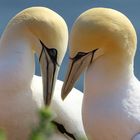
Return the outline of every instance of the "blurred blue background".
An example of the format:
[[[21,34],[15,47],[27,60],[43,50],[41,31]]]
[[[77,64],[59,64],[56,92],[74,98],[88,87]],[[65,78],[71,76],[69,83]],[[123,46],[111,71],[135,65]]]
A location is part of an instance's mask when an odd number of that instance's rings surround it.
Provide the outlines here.
[[[107,7],[115,9],[120,11],[123,13],[130,19],[134,26],[137,32],[138,38],[138,44],[137,53],[135,59],[135,75],[140,79],[140,31],[140,0],[123,0],[125,1],[119,0],[0,0],[0,35],[3,32],[5,27],[10,19],[16,14],[20,11],[26,8],[33,6],[44,6],[49,8],[55,11],[63,17],[67,23],[70,32],[73,23],[78,16],[83,12],[88,9],[94,7]],[[64,59],[62,66],[59,73],[59,79],[63,80],[64,78],[65,73],[68,59],[68,51],[67,54]],[[82,91],[83,89],[83,75],[78,82],[77,81],[76,87]],[[40,75],[38,63],[36,61],[36,75]]]

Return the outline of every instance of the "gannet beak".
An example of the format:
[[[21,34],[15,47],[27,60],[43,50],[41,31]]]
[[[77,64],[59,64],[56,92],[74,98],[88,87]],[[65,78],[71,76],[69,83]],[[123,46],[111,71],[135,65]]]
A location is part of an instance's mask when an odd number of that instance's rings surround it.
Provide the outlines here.
[[[93,58],[94,54],[97,49],[95,50],[94,50],[90,52],[86,53],[80,52],[73,58],[70,58],[69,64],[68,67],[67,74],[66,74],[62,89],[61,94],[62,99],[64,100],[69,93],[73,87],[75,83],[78,79],[82,73],[90,64],[93,60]]]
[[[42,46],[42,50],[40,55],[39,60],[41,66],[41,70],[43,85],[43,93],[45,105],[49,105],[50,104],[53,93],[55,83],[58,71],[58,68],[59,66],[57,62],[57,50],[54,48],[50,48],[52,49],[46,48],[48,47],[44,45],[43,42],[40,41],[40,42]]]

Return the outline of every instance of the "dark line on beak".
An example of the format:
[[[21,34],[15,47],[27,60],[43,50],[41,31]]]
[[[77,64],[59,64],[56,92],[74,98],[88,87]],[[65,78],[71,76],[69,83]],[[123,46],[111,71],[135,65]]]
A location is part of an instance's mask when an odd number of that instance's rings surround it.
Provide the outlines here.
[[[47,58],[46,51],[43,46],[42,49],[43,47],[42,51],[43,50],[45,55],[45,59],[47,62],[46,68],[47,76],[46,80],[47,88],[47,93],[48,91],[48,74],[49,70],[48,72],[49,67],[49,63]],[[45,99],[47,99],[44,95],[44,99],[45,105],[49,104],[45,101],[48,101]]]
[[[49,72],[49,62],[47,56],[47,51],[48,50],[44,49],[45,58],[47,62],[46,68],[47,74],[47,79],[46,77],[47,81],[46,80],[47,87],[47,93],[48,91],[49,79],[48,80]],[[49,105],[51,103],[47,102],[48,100],[49,99],[50,99],[50,96],[47,97],[49,98],[46,98],[47,96],[43,98],[45,99],[44,103],[45,101],[45,105]],[[53,76],[51,86],[51,92],[53,87],[52,86],[52,85],[54,78],[55,68],[54,66]],[[54,63],[53,65],[55,66]],[[51,94],[47,94],[49,95]]]
[[[75,62],[76,61],[72,61],[72,62],[71,66],[70,71],[66,80],[66,84],[67,83],[69,78],[72,71],[73,66]]]
[[[39,58],[39,62],[40,62],[44,49],[43,45],[42,48]]]
[[[45,57],[45,59],[47,63],[46,68],[47,74],[46,72],[47,76],[46,80],[47,88],[46,86],[47,90],[47,93],[49,91],[48,88],[49,80],[48,82],[49,78],[48,80],[49,74],[49,63],[48,59],[50,59],[52,61],[53,67],[53,72],[51,84],[51,91],[50,89],[51,93],[53,89],[53,84],[55,76],[56,69],[56,65],[59,67],[60,66],[57,62],[57,50],[55,49],[51,49],[47,48],[41,40],[40,39],[41,46],[42,44],[42,48],[39,58],[39,62],[40,62],[44,51]],[[47,102],[49,98],[50,100],[51,97],[50,96],[44,96],[44,99],[45,105],[49,105],[50,103]],[[48,95],[50,95],[49,93]],[[49,97],[47,98],[45,97]]]
[[[71,58],[69,58],[72,62],[69,74],[67,79],[66,82],[66,84],[72,71],[73,66],[75,62],[79,60],[84,56],[88,54],[89,53],[79,52],[78,53],[75,57]]]
[[[45,51],[45,58],[47,62],[46,69],[47,69],[47,78],[46,79],[47,79],[46,83],[47,83],[47,90],[48,90],[48,83],[49,81],[48,81],[48,73],[49,72],[48,69],[49,69],[49,63],[47,58],[46,51]],[[45,102],[45,105],[48,105],[49,103],[46,102],[47,100],[46,100],[47,98],[46,97],[44,102]],[[47,97],[47,96],[46,96]]]
[[[68,59],[72,60],[72,62],[69,74],[67,79],[66,82],[66,84],[72,71],[73,66],[75,62],[79,60],[83,57],[89,54],[90,53],[92,53],[92,55],[90,63],[92,62],[94,55],[94,53],[99,49],[96,49],[94,50],[86,53],[82,52],[78,52],[76,56],[72,58],[70,58]]]
[[[95,52],[99,49],[96,49],[91,52],[92,54],[90,64],[92,63]]]

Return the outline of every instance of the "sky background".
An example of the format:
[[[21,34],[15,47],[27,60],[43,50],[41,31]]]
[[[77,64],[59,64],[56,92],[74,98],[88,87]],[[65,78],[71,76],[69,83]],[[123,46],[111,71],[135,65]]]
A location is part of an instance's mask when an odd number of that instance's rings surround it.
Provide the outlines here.
[[[68,26],[69,32],[71,29],[72,25],[78,16],[84,11],[94,7],[105,7],[112,8],[118,10],[123,13],[130,19],[134,26],[136,30],[138,38],[138,44],[137,51],[135,59],[135,74],[138,78],[140,80],[140,31],[140,0],[0,0],[0,35],[4,31],[5,27],[10,19],[19,12],[24,9],[29,7],[36,6],[42,6],[47,7],[53,10],[63,17],[65,20]],[[68,59],[68,51],[65,57],[60,70],[58,79],[59,79],[63,80],[64,78],[65,73]],[[78,82],[77,81],[76,87],[82,91],[83,89],[83,75]],[[36,74],[39,75],[39,66],[36,61]]]

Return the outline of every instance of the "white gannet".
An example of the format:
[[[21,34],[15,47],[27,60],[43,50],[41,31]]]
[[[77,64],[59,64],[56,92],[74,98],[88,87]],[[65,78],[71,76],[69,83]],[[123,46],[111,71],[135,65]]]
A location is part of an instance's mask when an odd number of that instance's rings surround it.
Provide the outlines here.
[[[80,140],[80,138],[84,138],[84,140],[86,140],[87,139],[83,126],[81,113],[82,101],[83,97],[83,93],[74,88],[72,90],[64,102],[61,98],[61,90],[63,83],[62,81],[58,80],[57,79],[54,91],[54,94],[51,102],[50,107],[54,115],[54,119],[53,122],[57,127],[58,129],[58,133],[53,134],[53,136],[51,140]],[[40,95],[42,92],[42,86],[41,77],[37,76],[34,76],[34,81],[33,79],[32,86],[36,88],[33,89],[33,91],[38,92]],[[37,97],[34,98],[37,100],[36,102],[38,102],[38,96],[37,94],[35,94]],[[60,134],[59,132],[60,130],[61,132]],[[38,87],[35,86],[38,85]],[[78,94],[75,94],[76,93]]]
[[[84,88],[84,93],[82,109],[82,115],[85,131],[89,140],[140,140],[140,84],[139,80],[135,77],[134,72],[134,59],[136,48],[137,42],[137,38],[135,30],[128,18],[121,13],[115,10],[107,8],[94,8],[87,11],[80,15],[73,26],[72,31],[70,37],[70,60],[67,73],[62,90],[62,98],[64,99],[72,88],[75,82],[83,71],[85,71]]]
[[[44,94],[44,100],[47,106],[50,103],[51,97],[60,65],[67,48],[68,37],[68,33],[67,26],[64,20],[57,14],[53,11],[47,8],[39,7],[33,7],[24,10],[18,14],[10,21],[1,37],[0,44],[0,128],[3,128],[7,134],[8,140],[26,140],[30,132],[32,127],[37,123],[38,118],[36,113],[38,109],[44,105],[43,100],[43,92]],[[57,126],[64,134],[57,133],[53,135],[53,140],[67,140],[71,138],[74,139],[82,133],[84,133],[82,125],[82,118],[72,118],[76,116],[79,117],[81,107],[79,103],[75,111],[68,111],[75,106],[69,106],[66,111],[64,105],[68,107],[70,101],[68,100],[65,102],[60,101],[61,97],[60,90],[59,91],[55,91],[54,98],[51,105],[52,110],[56,113],[56,117],[54,121],[58,123]],[[41,70],[42,78],[34,75],[34,53],[38,54],[39,61],[41,65]],[[61,82],[57,81],[56,88],[62,85]],[[79,99],[75,100],[75,104],[80,98],[82,102],[82,95],[79,95]],[[56,98],[60,95],[60,99]],[[63,129],[62,124],[64,127]]]

